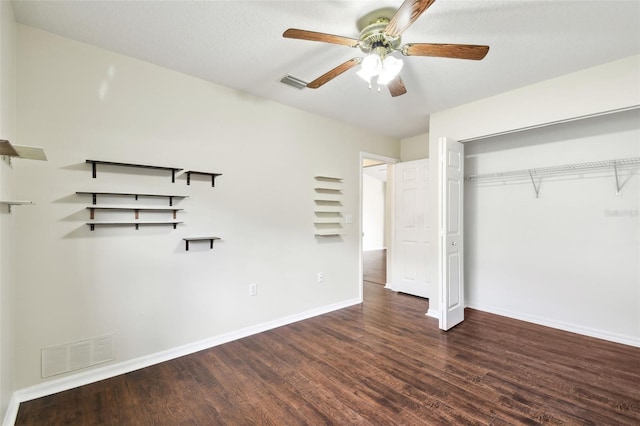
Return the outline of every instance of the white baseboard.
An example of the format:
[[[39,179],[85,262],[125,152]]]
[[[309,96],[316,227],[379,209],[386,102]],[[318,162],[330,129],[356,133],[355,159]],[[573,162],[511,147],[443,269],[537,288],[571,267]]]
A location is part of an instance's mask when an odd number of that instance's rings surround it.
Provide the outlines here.
[[[17,399],[15,392],[11,397],[3,422],[3,426],[14,426],[17,416],[20,402]]]
[[[15,423],[20,403],[46,396],[113,377],[203,350],[266,331],[324,314],[361,303],[361,299],[357,298],[325,306],[242,329],[149,355],[88,370],[18,390],[13,394],[3,422],[3,426],[10,426]]]
[[[640,338],[618,334],[565,322],[512,311],[496,307],[479,304],[472,302],[467,302],[466,306],[473,309],[507,317],[532,323],[592,337],[636,347],[640,347]]]
[[[429,308],[426,314],[426,316],[440,320],[440,311]]]

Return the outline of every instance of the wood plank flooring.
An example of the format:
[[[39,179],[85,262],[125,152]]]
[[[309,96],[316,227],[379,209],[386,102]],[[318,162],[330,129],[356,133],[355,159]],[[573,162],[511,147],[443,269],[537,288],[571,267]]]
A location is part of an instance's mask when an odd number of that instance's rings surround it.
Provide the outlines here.
[[[321,425],[434,425],[449,424],[510,425],[557,424],[580,425],[640,425],[640,349],[568,333],[469,309],[466,321],[447,333],[438,329],[436,320],[426,317],[426,300],[389,291],[377,284],[365,283],[365,303],[279,328],[124,375],[21,404],[16,425]]]
[[[386,258],[386,249],[379,250],[363,251],[363,280],[384,285],[387,283]]]

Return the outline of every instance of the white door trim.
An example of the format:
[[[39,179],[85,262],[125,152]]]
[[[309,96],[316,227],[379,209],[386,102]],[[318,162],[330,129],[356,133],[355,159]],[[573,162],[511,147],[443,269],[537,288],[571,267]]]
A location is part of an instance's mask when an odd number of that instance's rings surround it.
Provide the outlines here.
[[[439,197],[439,252],[440,314],[439,329],[448,330],[464,320],[464,263],[463,259],[464,233],[463,227],[464,181],[464,145],[445,136],[438,139]]]
[[[363,175],[362,166],[364,158],[376,160],[390,164],[395,164],[401,161],[400,159],[362,151],[360,152],[358,168],[359,166],[359,199],[358,216],[359,220],[358,237],[359,257],[358,261],[359,275],[359,299],[361,303],[363,300],[363,291],[364,286],[363,277],[363,248],[362,244],[363,226]],[[389,254],[392,250],[388,250],[387,264],[389,264]]]

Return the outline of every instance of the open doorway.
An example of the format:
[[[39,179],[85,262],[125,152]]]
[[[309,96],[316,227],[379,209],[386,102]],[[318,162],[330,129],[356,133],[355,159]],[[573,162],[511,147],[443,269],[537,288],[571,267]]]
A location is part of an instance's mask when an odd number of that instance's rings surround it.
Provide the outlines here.
[[[362,227],[361,240],[362,280],[383,286],[387,285],[387,276],[388,266],[392,254],[389,250],[392,236],[391,226],[392,206],[393,198],[391,192],[393,188],[391,183],[392,165],[398,161],[397,159],[362,153],[361,158],[361,221]]]

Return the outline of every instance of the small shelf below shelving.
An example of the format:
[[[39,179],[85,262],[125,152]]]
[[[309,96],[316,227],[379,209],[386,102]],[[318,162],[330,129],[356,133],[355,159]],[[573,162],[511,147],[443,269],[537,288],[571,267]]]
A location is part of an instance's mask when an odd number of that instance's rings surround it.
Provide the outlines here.
[[[343,181],[343,179],[342,178],[326,176],[315,176],[314,178],[318,181],[334,182],[338,183]]]
[[[332,230],[316,230],[315,235],[316,236],[328,237],[331,236],[340,236],[344,235],[344,231]]]
[[[97,160],[93,160],[87,159],[86,162],[92,164],[92,177],[96,179],[96,166],[97,164],[117,166],[141,168],[161,170],[166,170],[171,171],[172,178],[172,182],[175,182],[175,173],[184,169],[180,168],[160,166],[147,165],[128,163],[114,162]]]
[[[340,201],[343,195],[341,190],[334,190],[326,189],[319,191],[316,187],[316,192],[314,196],[314,201]]]
[[[316,218],[314,221],[314,225],[332,225],[341,226],[342,222],[340,221],[341,217],[328,217],[326,218]]]
[[[185,241],[185,251],[189,251],[189,246],[190,242],[197,241],[209,241],[210,243],[210,248],[213,249],[213,245],[215,240],[219,240],[222,238],[218,237],[210,236],[212,237],[186,237],[182,239]]]
[[[342,206],[340,205],[319,205],[315,207],[315,212],[318,213],[342,213]]]
[[[185,172],[187,176],[187,185],[190,185],[191,177],[192,173],[194,175],[201,175],[210,176],[211,178],[211,186],[215,188],[215,178],[222,175],[221,173],[203,172],[199,171],[187,170],[189,171],[185,171]]]
[[[6,204],[8,208],[8,212],[11,213],[11,210],[12,206],[23,205],[32,205],[36,204],[32,201],[20,200],[0,200],[0,204]]]
[[[112,192],[82,192],[80,191],[75,194],[82,195],[92,195],[93,199],[92,204],[97,204],[97,195],[118,196],[134,196],[136,201],[140,197],[152,197],[169,198],[169,206],[173,206],[173,198],[186,198],[189,196],[183,195],[161,194],[144,194],[140,193],[138,194],[134,193]]]
[[[184,223],[181,221],[91,221],[86,223],[86,224],[90,226],[90,230],[93,231],[95,228],[95,226],[121,226],[134,225],[136,229],[139,229],[139,225],[173,225],[173,229],[177,229],[177,224]]]
[[[328,202],[337,203],[342,201],[341,196],[343,194],[317,194],[315,198],[314,197],[314,201],[319,202]]]

